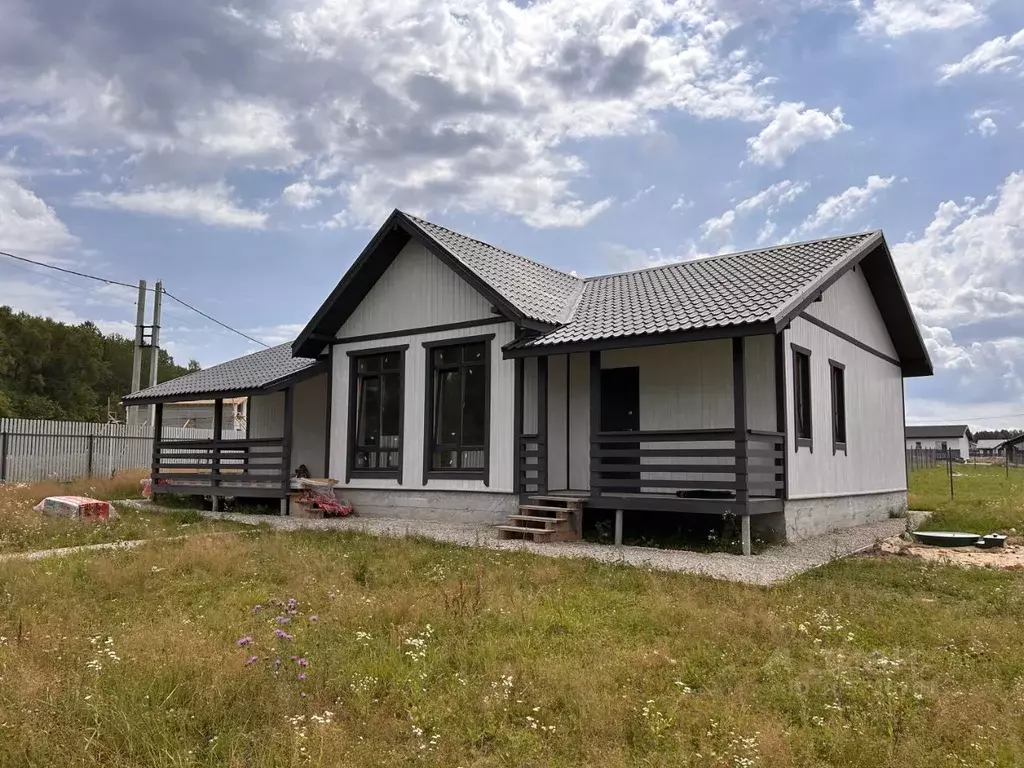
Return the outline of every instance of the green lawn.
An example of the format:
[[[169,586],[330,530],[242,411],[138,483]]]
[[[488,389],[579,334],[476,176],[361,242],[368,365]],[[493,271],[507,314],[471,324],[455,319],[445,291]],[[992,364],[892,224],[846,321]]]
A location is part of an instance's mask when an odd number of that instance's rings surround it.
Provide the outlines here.
[[[958,530],[976,533],[1009,532],[1013,529],[1024,534],[1024,469],[1010,469],[1008,476],[1003,465],[966,464],[953,466],[953,500],[950,499],[949,477],[945,466],[912,472],[910,476],[909,508],[915,510],[934,511],[935,515],[922,527],[932,530]]]
[[[170,514],[142,513],[123,506],[117,509],[117,518],[107,522],[85,522],[42,515],[32,508],[45,496],[82,495],[105,500],[116,500],[140,497],[140,480],[143,473],[127,473],[112,479],[85,479],[70,483],[0,484],[0,553],[39,550],[52,548],[176,535],[192,532],[240,530],[243,526],[206,520],[192,509]]]
[[[1024,576],[926,565],[912,559],[864,557],[840,561],[771,590],[612,565],[333,532],[263,533],[247,536],[198,537],[136,549],[0,567],[0,766],[515,766],[807,766],[920,767],[1024,764],[1024,664],[1019,636],[1024,617]]]

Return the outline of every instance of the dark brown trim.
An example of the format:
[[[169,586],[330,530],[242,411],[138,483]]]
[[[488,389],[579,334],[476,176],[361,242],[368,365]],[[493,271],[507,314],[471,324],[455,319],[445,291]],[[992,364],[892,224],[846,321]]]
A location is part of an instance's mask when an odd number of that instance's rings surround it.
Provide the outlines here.
[[[801,313],[799,317],[843,340],[901,369],[901,363],[897,360],[877,350],[823,321],[807,313]]]
[[[648,493],[635,496],[595,495],[593,489],[585,504],[585,508],[594,509],[622,509],[628,511],[658,511],[697,514],[721,515],[728,512],[755,515],[775,513],[783,511],[783,503],[781,499],[773,498],[753,498],[742,509],[733,499],[710,500],[672,498]]]
[[[245,438],[249,439],[251,435],[251,427],[252,401],[252,397],[248,396],[246,399],[246,415]]]
[[[285,394],[282,456],[283,474],[282,487],[283,497],[287,500],[290,489],[290,479],[292,472],[292,454],[294,407],[294,397],[295,389],[293,385],[284,390]],[[285,505],[285,514],[290,514],[290,509]]]
[[[498,316],[477,320],[463,321],[437,325],[420,327],[402,330],[369,334],[332,339],[329,343],[331,346],[352,343],[381,340],[398,337],[444,332],[461,329],[505,323],[510,322],[508,318]]]
[[[214,399],[214,408],[212,436],[214,440],[219,441],[223,440],[223,399]],[[220,467],[219,454],[215,451],[211,465],[211,484],[215,489],[219,482]]]
[[[787,406],[785,367],[785,329],[774,336],[775,352],[776,419],[777,429],[783,436],[783,457],[779,460],[775,460],[777,465],[781,460],[784,485],[782,495],[783,500],[788,499],[789,490],[789,452]]]
[[[905,379],[901,378],[901,404],[904,429],[904,437],[903,444],[905,450],[907,437],[906,432],[906,409],[905,386]],[[905,487],[909,490],[909,470],[908,463],[906,460],[906,453],[904,452]],[[1006,450],[1004,442],[1004,454]]]
[[[514,347],[515,341],[503,347],[503,358],[512,359],[518,357],[535,357],[614,349],[642,347],[707,340],[724,339],[757,335],[773,335],[776,331],[775,324],[770,322],[695,329],[654,334],[596,339],[585,341],[527,347],[528,348]]]
[[[791,361],[793,385],[794,409],[793,429],[795,452],[801,447],[807,447],[813,454],[813,446],[814,428],[813,424],[814,410],[813,391],[812,393],[813,376],[809,369],[808,374],[809,425],[811,437],[799,437],[799,430],[796,420],[798,416],[798,403],[796,403],[796,395],[798,387],[796,361],[796,354],[807,355],[809,367],[813,358],[812,350],[791,342]]]
[[[485,488],[490,486],[490,453],[492,378],[493,378],[492,343],[495,333],[421,342],[425,357],[424,365],[425,373],[425,393],[423,451],[423,473],[422,484],[426,485],[430,479],[469,479],[483,481]],[[433,350],[440,347],[461,346],[484,342],[486,366],[484,427],[483,466],[480,470],[441,470],[433,469],[431,461],[432,453],[432,430],[434,399],[433,384]]]
[[[515,491],[519,495],[521,504],[525,499],[525,484],[523,480],[523,473],[520,468],[522,464],[523,409],[524,389],[524,361],[517,358],[514,362],[513,422],[514,455],[515,475]]]
[[[404,421],[404,409],[408,344],[347,351],[349,379],[348,419],[346,439],[346,483],[353,478],[393,479],[402,485],[404,470],[404,450],[406,439],[406,433]],[[357,469],[355,465],[356,433],[356,407],[358,379],[357,362],[359,358],[386,354],[394,352],[400,353],[399,374],[399,431],[398,466],[394,468]]]
[[[332,431],[333,392],[334,388],[333,361],[333,349],[328,349],[325,418],[325,443],[323,473],[325,478],[329,478],[331,474],[330,469],[331,441]]]
[[[163,403],[156,403],[154,409],[154,417],[153,430],[151,472],[158,471],[161,449],[163,441],[162,435],[163,429]],[[155,489],[156,485],[155,483],[151,485],[151,490]]]
[[[847,450],[847,441],[837,442],[836,426],[835,422],[836,400],[835,382],[833,376],[833,369],[837,369],[843,371],[843,422],[844,430],[848,430],[848,426],[846,416],[847,409],[846,404],[847,399],[846,394],[845,364],[830,358],[828,359],[829,369],[829,381],[831,402],[830,403],[830,414],[833,455],[841,451],[844,455],[848,455]],[[846,436],[848,440],[848,433]]]
[[[744,340],[741,336],[732,339],[732,361],[734,412],[734,428],[736,499],[736,503],[742,514],[748,514],[749,489],[748,491],[749,477],[747,451],[747,423]]]
[[[596,442],[598,448],[602,448],[599,442],[599,436],[601,429],[600,419],[601,409],[601,352],[597,350],[591,350],[589,354],[589,392],[590,400],[589,404],[590,420],[589,430],[590,436],[588,447],[590,454],[590,480],[591,498],[602,495],[596,484],[601,474],[593,469],[592,460]]]
[[[567,489],[571,488],[570,478],[571,456],[570,446],[571,440],[571,355],[565,354],[566,376],[566,385],[564,402],[565,406],[565,487]]]
[[[543,465],[543,471],[538,475],[544,479],[538,489],[539,493],[547,493],[549,484],[548,479],[550,468],[548,453],[549,414],[548,409],[548,365],[549,361],[547,357],[537,358],[537,426],[538,442],[543,448],[545,454],[542,458],[538,459],[538,463]]]

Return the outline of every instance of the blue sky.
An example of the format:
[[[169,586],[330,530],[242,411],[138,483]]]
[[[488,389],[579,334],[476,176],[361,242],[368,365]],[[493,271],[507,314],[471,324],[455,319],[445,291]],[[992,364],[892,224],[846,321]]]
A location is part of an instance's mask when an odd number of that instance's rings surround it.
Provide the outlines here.
[[[1024,393],[1024,6],[1014,0],[556,0],[532,3],[404,0],[251,0],[247,2],[100,0],[0,0],[0,250],[129,282],[162,279],[169,291],[266,343],[287,342],[303,326],[392,207],[400,207],[564,269],[593,274],[867,228],[884,229],[936,365],[936,377],[907,382],[908,418],[919,421],[968,420],[979,426],[1023,425]],[[67,321],[92,320],[105,330],[131,334],[133,292],[0,260],[0,303]],[[162,338],[174,357],[209,365],[252,350],[255,345],[168,301]]]

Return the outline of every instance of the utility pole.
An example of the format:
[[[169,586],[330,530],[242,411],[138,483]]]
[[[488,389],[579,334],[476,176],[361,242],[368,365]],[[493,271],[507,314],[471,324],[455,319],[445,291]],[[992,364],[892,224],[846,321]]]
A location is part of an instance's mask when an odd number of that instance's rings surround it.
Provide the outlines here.
[[[153,312],[153,321],[150,339],[150,368],[149,387],[156,386],[158,377],[159,350],[162,296],[162,281],[158,280],[155,285]],[[149,424],[155,424],[155,405],[150,405],[150,413]]]
[[[146,280],[140,280],[138,290],[136,328],[133,352],[131,390],[133,394],[141,389],[141,374],[142,352],[144,345],[145,319],[146,289]],[[139,406],[129,406],[126,412],[126,422],[131,425],[139,425]]]

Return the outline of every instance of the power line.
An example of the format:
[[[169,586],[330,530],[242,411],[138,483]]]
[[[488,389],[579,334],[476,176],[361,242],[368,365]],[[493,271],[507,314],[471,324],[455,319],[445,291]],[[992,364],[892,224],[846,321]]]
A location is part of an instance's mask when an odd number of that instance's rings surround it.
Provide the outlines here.
[[[115,285],[135,290],[139,287],[121,281],[105,278],[64,268],[19,256],[0,250],[0,255],[22,262],[97,281],[110,285]],[[267,348],[271,346],[238,330],[215,318],[168,292],[163,290],[164,295],[212,322],[248,340]],[[154,292],[156,289],[146,287],[145,291]]]

